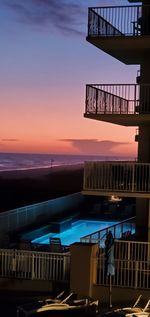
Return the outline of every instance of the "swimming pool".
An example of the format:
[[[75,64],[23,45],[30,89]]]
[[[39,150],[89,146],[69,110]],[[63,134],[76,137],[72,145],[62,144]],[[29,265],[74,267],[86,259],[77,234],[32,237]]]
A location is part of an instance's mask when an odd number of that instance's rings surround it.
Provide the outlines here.
[[[46,244],[49,244],[49,238],[51,237],[60,238],[61,240],[62,245],[64,245],[68,246],[73,243],[75,242],[79,242],[81,238],[96,231],[104,229],[112,225],[114,225],[118,223],[118,221],[107,221],[87,220],[79,220],[74,222],[73,221],[71,228],[59,233],[49,233],[45,235],[39,237],[33,240],[32,239],[32,243]]]

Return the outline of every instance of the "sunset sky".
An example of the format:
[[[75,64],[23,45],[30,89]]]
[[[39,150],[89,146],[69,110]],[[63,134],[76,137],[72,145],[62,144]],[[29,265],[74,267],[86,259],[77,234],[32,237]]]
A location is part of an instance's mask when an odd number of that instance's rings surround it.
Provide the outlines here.
[[[127,128],[92,120],[86,119],[82,116],[85,110],[85,84],[90,83],[135,83],[138,66],[127,66],[123,64],[86,42],[88,6],[117,5],[129,5],[127,0],[109,0],[92,0],[0,0],[0,37],[1,41],[0,48],[0,93],[1,105],[0,128],[0,152],[54,153],[79,154],[128,155],[136,156],[136,143],[134,142],[135,128]]]

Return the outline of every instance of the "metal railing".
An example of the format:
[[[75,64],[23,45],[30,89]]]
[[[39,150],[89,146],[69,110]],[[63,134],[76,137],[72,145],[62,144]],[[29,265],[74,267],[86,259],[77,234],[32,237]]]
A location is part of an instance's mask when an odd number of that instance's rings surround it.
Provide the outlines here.
[[[14,231],[18,229],[24,228],[29,225],[34,225],[35,227],[35,224],[41,225],[41,220],[45,222],[51,219],[53,215],[60,212],[60,206],[62,206],[65,204],[66,208],[67,208],[71,207],[73,203],[77,205],[78,207],[78,204],[82,196],[81,194],[77,193],[70,195],[38,203],[18,208],[4,212],[0,213],[0,233],[5,232],[9,232]]]
[[[85,162],[84,167],[84,176],[83,191],[90,191],[114,192],[146,193],[150,193],[150,164],[145,163],[127,162],[109,162],[96,161],[94,162]]]
[[[70,277],[70,268],[71,264],[70,257],[70,253],[51,253],[16,250],[0,249],[0,278],[13,278],[26,279],[60,281],[69,281]],[[146,289],[150,289],[150,243],[143,242],[115,240],[114,254],[115,262],[115,274],[112,278],[112,285],[119,287],[125,287]],[[97,272],[96,285],[109,285],[109,281],[106,275],[104,247],[99,249],[99,254],[92,260],[97,262]]]
[[[136,84],[87,84],[86,87],[86,91],[85,114],[93,114],[97,115],[102,114],[138,114],[136,115],[150,113],[150,84],[144,84],[140,85]]]
[[[135,233],[135,217],[133,217],[128,219],[118,223],[119,224],[112,225],[104,229],[95,231],[95,232],[85,236],[80,239],[81,242],[92,243],[98,243],[100,247],[104,247],[105,243],[105,240],[108,233],[111,229],[114,239],[120,239],[124,237],[128,238]]]
[[[45,201],[41,203],[38,203],[21,207],[11,210],[4,212],[0,214],[0,230],[3,231],[13,231],[17,229],[23,228],[28,225],[34,224],[39,221],[37,220],[43,218],[41,217],[45,217],[47,220],[49,216],[49,212],[53,206],[55,202],[55,200],[48,200],[50,201]]]
[[[115,243],[114,253],[115,263],[115,274],[112,278],[112,286],[123,287],[137,288],[146,289],[150,289],[150,278],[149,280],[150,272],[150,243],[145,242],[129,241],[120,241],[116,240]],[[97,258],[97,285],[109,285],[109,279],[106,275],[105,264],[105,258],[104,249],[100,249],[100,253]]]
[[[18,250],[0,249],[0,277],[10,278],[29,279],[59,281],[69,281],[70,263],[70,253],[58,253],[38,252]]]
[[[103,7],[93,7],[89,8],[88,15],[88,37],[96,37],[129,36],[139,36],[146,35],[150,34],[150,5],[142,5],[144,6],[139,5],[133,6],[125,6]]]

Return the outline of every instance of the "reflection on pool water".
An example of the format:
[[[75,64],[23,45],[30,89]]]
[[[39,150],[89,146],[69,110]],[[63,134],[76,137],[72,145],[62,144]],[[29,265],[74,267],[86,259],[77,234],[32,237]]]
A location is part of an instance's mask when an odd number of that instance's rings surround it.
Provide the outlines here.
[[[60,238],[61,240],[62,245],[69,245],[75,242],[79,242],[81,237],[83,237],[96,231],[104,229],[112,225],[114,225],[118,223],[119,222],[114,221],[108,222],[110,221],[104,221],[86,220],[80,220],[73,222],[71,228],[60,233],[50,233],[39,237],[31,241],[34,243],[47,244],[49,244],[49,238],[51,237]],[[127,227],[126,230],[129,230],[129,224],[126,224]],[[118,234],[117,232],[118,237],[120,237],[120,233],[118,228]]]

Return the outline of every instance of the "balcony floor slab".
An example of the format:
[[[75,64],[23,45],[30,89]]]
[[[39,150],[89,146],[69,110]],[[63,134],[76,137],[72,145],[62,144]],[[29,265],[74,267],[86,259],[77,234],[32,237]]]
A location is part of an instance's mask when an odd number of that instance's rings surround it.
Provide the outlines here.
[[[125,126],[149,126],[150,122],[150,114],[110,114],[101,114],[85,113],[84,116],[86,118],[107,122],[114,124]]]
[[[112,37],[105,36],[101,37],[92,35],[93,36],[87,36],[87,41],[94,45],[98,48],[102,50],[106,53],[126,64],[128,65],[133,64],[131,65],[141,64],[141,62],[145,59],[146,55],[149,57],[150,47],[150,37],[149,35],[137,36],[110,36]]]

